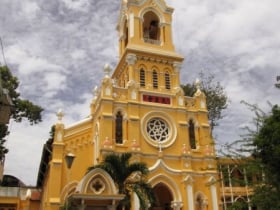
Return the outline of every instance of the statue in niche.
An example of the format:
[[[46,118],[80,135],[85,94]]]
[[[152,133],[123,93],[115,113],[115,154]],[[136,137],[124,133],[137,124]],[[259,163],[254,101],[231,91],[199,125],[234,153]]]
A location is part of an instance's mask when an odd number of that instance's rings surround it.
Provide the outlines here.
[[[149,30],[149,39],[157,40],[158,34],[158,22],[154,20],[153,19],[150,23]]]

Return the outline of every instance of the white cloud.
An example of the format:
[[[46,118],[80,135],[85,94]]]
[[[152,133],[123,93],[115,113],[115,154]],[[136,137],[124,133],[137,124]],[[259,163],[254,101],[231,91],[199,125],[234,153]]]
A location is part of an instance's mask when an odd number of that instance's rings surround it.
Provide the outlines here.
[[[61,107],[65,111],[64,123],[68,125],[86,117],[90,111],[89,105],[92,98],[91,91],[94,85],[100,85],[100,81],[103,76],[103,67],[105,63],[116,64],[118,55],[118,37],[115,29],[119,12],[120,1],[105,0],[99,1],[77,0],[51,0],[47,3],[43,0],[2,0],[0,10],[0,35],[3,40],[8,64],[21,82],[20,91],[23,97],[43,106],[46,110],[44,114],[44,122],[31,128],[27,123],[21,124],[13,123],[8,143],[10,150],[6,163],[6,173],[14,173],[28,183],[36,183],[36,171],[41,153],[42,145],[48,137],[50,126],[56,122],[55,112]],[[280,30],[278,26],[280,21],[280,1],[276,0],[182,0],[167,0],[167,3],[175,8],[173,19],[173,36],[176,49],[185,57],[184,67],[182,70],[181,81],[191,82],[201,70],[215,74],[217,79],[224,85],[231,102],[219,127],[216,131],[220,143],[234,140],[238,137],[240,125],[246,125],[251,119],[251,114],[244,105],[240,105],[240,100],[245,100],[251,103],[256,103],[268,110],[266,103],[267,99],[273,103],[280,103],[279,91],[272,87],[280,68]],[[31,161],[29,153],[35,150],[34,157]]]
[[[19,45],[12,45],[7,48],[6,52],[6,56],[8,63],[12,63],[18,66],[17,70],[20,74],[25,75],[33,74],[37,72],[41,72],[42,70],[43,69],[49,71],[61,71],[62,69],[63,68],[49,61],[42,57],[37,56],[27,49]]]
[[[22,2],[22,12],[25,18],[26,17],[30,19],[36,18],[36,13],[40,10],[36,2],[32,1],[25,1],[27,2]]]
[[[75,50],[71,53],[71,57],[74,59],[84,59],[86,56],[86,52],[84,50],[78,49],[76,50]]]
[[[71,9],[85,12],[88,11],[89,6],[90,4],[88,0],[62,0],[65,4],[67,7],[67,8]]]

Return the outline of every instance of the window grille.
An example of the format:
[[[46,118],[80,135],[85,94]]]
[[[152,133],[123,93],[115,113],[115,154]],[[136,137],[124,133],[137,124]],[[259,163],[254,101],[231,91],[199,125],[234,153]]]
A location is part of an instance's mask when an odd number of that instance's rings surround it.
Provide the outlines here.
[[[144,69],[140,69],[140,85],[141,87],[145,87],[145,73]]]
[[[153,88],[156,88],[157,90],[158,86],[158,75],[156,71],[154,69],[153,71]]]

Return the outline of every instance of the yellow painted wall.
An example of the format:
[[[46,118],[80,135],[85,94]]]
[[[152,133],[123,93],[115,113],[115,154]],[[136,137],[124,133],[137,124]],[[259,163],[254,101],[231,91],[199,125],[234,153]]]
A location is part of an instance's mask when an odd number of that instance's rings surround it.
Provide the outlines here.
[[[155,185],[161,182],[165,183],[173,193],[174,201],[181,203],[184,210],[188,210],[187,189],[188,184],[192,185],[194,204],[197,194],[202,194],[207,201],[208,210],[215,210],[212,203],[210,185],[216,186],[217,192],[217,198],[219,198],[219,184],[214,180],[218,180],[218,174],[216,169],[215,152],[208,122],[205,97],[198,89],[195,97],[185,97],[180,87],[180,67],[183,61],[183,57],[175,52],[172,37],[172,15],[173,9],[165,5],[164,1],[142,1],[145,3],[137,5],[128,2],[127,10],[122,7],[124,16],[120,18],[118,25],[120,37],[120,60],[110,77],[108,65],[104,68],[105,75],[92,100],[90,112],[90,117],[68,127],[59,120],[56,126],[56,133],[53,145],[53,155],[49,165],[49,170],[45,178],[45,184],[43,190],[43,198],[41,204],[47,210],[57,210],[69,192],[73,192],[85,175],[88,167],[101,162],[107,152],[113,151],[116,153],[133,152],[133,159],[147,163],[151,171],[148,180]],[[160,30],[160,44],[147,43],[143,39],[142,17],[145,11],[151,11],[160,16],[161,23]],[[171,137],[160,145],[150,140],[145,131],[147,122],[154,117],[164,119],[168,124]],[[115,120],[118,110],[123,114],[123,144],[115,144]],[[189,119],[194,120],[197,149],[191,150],[189,142]],[[169,98],[170,104],[144,101],[144,95]],[[73,153],[76,157],[71,169],[67,169],[64,157],[69,153]],[[145,70],[146,87],[140,87],[140,78],[139,71],[141,67]],[[153,87],[153,76],[152,71],[157,69],[158,77],[158,88]],[[165,72],[169,72],[171,89],[166,89],[165,83]],[[127,45],[124,44],[124,30],[127,23],[128,35]]]

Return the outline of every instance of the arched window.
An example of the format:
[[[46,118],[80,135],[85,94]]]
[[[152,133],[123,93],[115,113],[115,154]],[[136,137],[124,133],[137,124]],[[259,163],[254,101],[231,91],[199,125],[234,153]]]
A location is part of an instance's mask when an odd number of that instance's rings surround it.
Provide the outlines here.
[[[116,116],[115,123],[115,140],[117,144],[122,144],[123,142],[123,116],[121,112],[119,111],[118,111]]]
[[[172,89],[171,88],[170,80],[170,76],[169,72],[165,72],[165,88],[168,90]]]
[[[140,79],[139,77],[140,81],[140,87],[145,87],[145,71],[142,67],[140,70]]]
[[[143,35],[144,41],[153,44],[159,44],[159,42],[156,42],[160,40],[160,36],[159,23],[160,22],[158,16],[153,12],[152,11],[148,11],[144,16],[143,29]]]
[[[156,70],[153,70],[153,74],[152,72],[153,76],[153,88],[156,88],[157,90],[158,86],[158,75]]]
[[[196,145],[195,134],[195,126],[193,120],[190,120],[189,123],[189,140],[191,149],[196,149]]]

